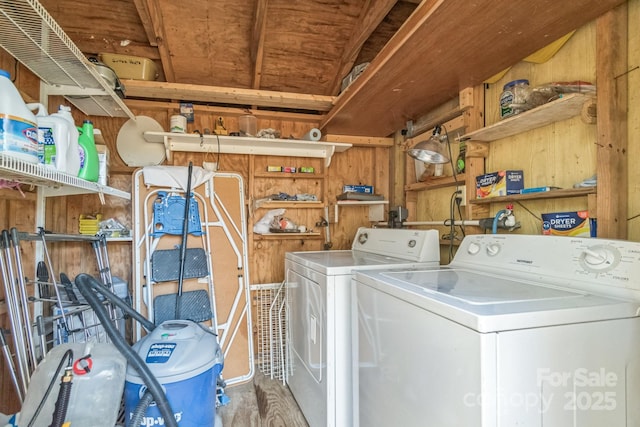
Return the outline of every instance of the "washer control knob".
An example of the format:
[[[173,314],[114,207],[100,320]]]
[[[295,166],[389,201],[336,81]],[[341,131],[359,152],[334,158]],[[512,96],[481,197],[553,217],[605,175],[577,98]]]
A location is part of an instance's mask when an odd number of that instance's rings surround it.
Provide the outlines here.
[[[605,245],[595,245],[583,250],[580,256],[580,262],[584,269],[595,272],[606,272],[615,269],[621,261],[621,255],[619,250],[613,246]]]
[[[409,240],[408,244],[409,248],[414,248],[417,244],[416,240],[414,239],[410,239],[412,240]]]
[[[480,252],[481,246],[477,243],[475,242],[471,242],[468,247],[467,250],[468,254],[472,255],[476,255]]]
[[[501,248],[499,244],[497,243],[493,243],[488,245],[487,244],[486,251],[489,256],[495,256],[500,252]]]
[[[367,242],[368,238],[368,233],[365,232],[365,233],[360,234],[358,238],[358,242],[361,244],[365,244]]]

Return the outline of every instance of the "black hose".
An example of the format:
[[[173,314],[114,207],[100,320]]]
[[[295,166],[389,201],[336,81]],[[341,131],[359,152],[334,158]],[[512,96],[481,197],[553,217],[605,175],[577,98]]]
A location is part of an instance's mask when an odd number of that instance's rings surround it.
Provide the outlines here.
[[[66,359],[68,358],[68,366],[72,366],[73,358],[73,352],[71,349],[67,349],[61,358],[56,370],[53,375],[48,387],[44,394],[42,400],[35,410],[34,414],[31,419],[27,425],[27,427],[32,427],[34,423],[45,404],[55,384],[55,380],[59,374]]]
[[[149,405],[153,401],[153,397],[151,393],[147,390],[139,401],[134,410],[131,418],[129,422],[129,426],[136,427],[141,425]]]
[[[70,400],[73,376],[71,371],[71,367],[68,367],[64,375],[61,380],[59,393],[55,405],[52,422],[49,427],[62,427],[65,421]]]
[[[111,339],[114,345],[125,357],[142,379],[153,396],[159,410],[164,419],[165,425],[169,427],[178,427],[172,410],[161,386],[153,374],[139,356],[126,342],[115,326],[95,292],[92,291],[92,288],[101,293],[106,297],[111,300],[112,296],[115,297],[114,304],[120,298],[110,292],[105,292],[105,287],[100,284],[96,279],[89,275],[82,273],[75,278],[75,283],[81,293],[89,304],[93,309],[105,330]],[[129,307],[127,307],[127,311],[139,314]],[[149,330],[153,330],[156,326],[147,320],[153,327]]]

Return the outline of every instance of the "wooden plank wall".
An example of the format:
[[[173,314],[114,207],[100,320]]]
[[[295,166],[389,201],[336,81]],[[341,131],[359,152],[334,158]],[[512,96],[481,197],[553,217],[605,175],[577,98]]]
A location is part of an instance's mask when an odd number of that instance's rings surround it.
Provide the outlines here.
[[[324,173],[324,193],[333,207],[336,194],[342,193],[342,184],[374,184],[376,191],[388,196],[388,175],[389,167],[388,148],[358,147],[335,155],[332,164]],[[114,218],[127,226],[132,227],[131,202],[106,195],[106,205],[101,205],[97,194],[46,198],[46,230],[62,233],[78,233],[80,215],[101,213],[104,218]],[[251,283],[268,283],[281,282],[284,278],[284,255],[286,251],[323,250],[324,232],[314,239],[256,240],[249,249]],[[116,147],[118,132],[127,119],[120,118],[90,117],[73,108],[72,113],[78,125],[85,119],[92,119],[95,128],[100,129],[111,156],[110,186],[126,191],[131,191],[131,176],[135,168],[127,166],[118,155]],[[17,226],[21,231],[36,231],[36,194],[30,192],[25,200],[12,190],[0,190],[0,221],[3,227]],[[54,265],[72,277],[82,272],[97,274],[92,247],[79,243],[55,243],[50,247]],[[367,207],[354,207],[341,210],[337,224],[330,208],[330,231],[333,249],[349,249],[357,227],[370,225]],[[282,137],[299,138],[310,129],[318,125],[319,118],[293,113],[256,112],[258,119],[258,129],[271,128],[281,131]],[[186,165],[189,160],[200,166],[203,161],[219,161],[220,170],[236,172],[244,178],[246,193],[258,195],[259,188],[249,188],[251,157],[247,155],[221,155],[219,159],[211,154],[197,153],[174,153],[172,165]],[[248,112],[241,109],[205,106],[195,108],[195,122],[188,125],[188,131],[213,129],[217,118],[222,117],[228,131],[238,131],[238,117]],[[14,67],[18,70],[16,84],[22,91],[24,100],[35,102],[39,95],[39,81],[4,52],[0,50],[0,68],[7,69],[14,75]],[[168,129],[170,116],[178,113],[178,103],[127,101],[135,114],[153,117],[164,129]],[[113,274],[131,283],[131,262],[132,248],[130,242],[111,242],[108,246],[110,262]],[[0,377],[3,398],[0,403],[0,412],[10,413],[18,410],[17,401],[10,397],[13,393],[3,361]],[[303,222],[314,225],[324,214],[324,209],[306,211]],[[26,249],[29,264],[24,268],[32,278],[35,274],[34,250]],[[47,107],[50,112],[56,111],[59,104],[69,104],[61,97],[50,97]],[[8,329],[6,316],[0,311],[0,324]],[[307,159],[306,163],[317,165],[319,159]],[[262,182],[263,188],[277,185]],[[282,185],[284,191],[291,187]],[[277,159],[283,163],[289,160]]]
[[[628,182],[628,218],[627,231],[629,240],[640,241],[640,198],[637,194],[640,190],[640,170],[634,162],[640,158],[640,144],[638,140],[640,133],[640,31],[635,23],[640,22],[640,0],[630,0],[628,4],[629,37],[628,50],[629,54],[628,61],[629,66],[628,77],[628,133],[628,158],[631,159],[628,169],[629,173]]]
[[[524,173],[524,187],[549,186],[568,188],[596,174],[596,153],[597,129],[594,124],[585,124],[578,115],[577,117],[490,143],[486,167],[488,172],[506,169],[522,169]],[[529,79],[531,88],[555,81],[574,81],[578,80],[595,83],[595,23],[591,23],[577,31],[553,58],[542,64],[521,62],[512,67],[497,83],[488,85],[486,93],[486,107],[485,116],[488,125],[499,121],[499,98],[505,83],[518,79]],[[542,227],[541,214],[545,213],[584,210],[588,208],[587,197],[580,198],[525,201],[515,205],[514,211],[523,228],[517,232],[527,234],[541,234]],[[499,204],[491,204],[491,215],[506,206]]]
[[[523,169],[526,187],[549,185],[569,188],[596,173],[597,146],[597,125],[584,123],[580,116],[501,140],[489,142],[489,153],[485,162],[485,171],[490,172],[506,169]],[[497,83],[485,85],[485,124],[490,125],[499,120],[499,98],[505,83],[517,79],[528,78],[532,87],[556,81],[572,81],[581,80],[595,83],[596,63],[596,28],[595,21],[576,31],[566,44],[548,62],[537,64],[524,61],[514,65]],[[628,159],[638,158],[640,147],[635,136],[640,130],[640,111],[637,100],[640,86],[640,35],[637,27],[629,26],[628,93]],[[541,213],[585,210],[593,206],[586,196],[566,199],[532,200],[515,204],[515,214],[522,227],[516,233],[527,234],[541,234]],[[441,220],[449,217],[449,203],[452,187],[417,192],[417,220]],[[628,164],[628,189],[627,236],[629,240],[640,241],[640,203],[637,196],[640,185],[640,171],[632,164]],[[628,3],[628,20],[635,23],[640,18],[640,1],[633,0]],[[504,205],[495,203],[490,205],[489,216],[495,215]],[[407,168],[413,167],[413,161],[408,158]]]

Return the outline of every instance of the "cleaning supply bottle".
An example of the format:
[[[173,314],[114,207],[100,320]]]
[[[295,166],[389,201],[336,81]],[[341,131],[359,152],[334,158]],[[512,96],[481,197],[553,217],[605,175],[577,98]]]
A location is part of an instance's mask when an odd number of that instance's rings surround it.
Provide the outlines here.
[[[36,118],[38,129],[38,159],[39,163],[47,167],[55,168],[58,171],[77,176],[79,171],[78,135],[78,131],[69,112],[69,119],[59,112],[64,110],[65,108],[70,111],[69,107],[61,105],[58,113],[48,115],[45,105],[39,104],[26,104],[29,109],[36,111]]]
[[[80,158],[80,170],[78,176],[79,177],[88,181],[97,182],[99,175],[99,159],[95,144],[94,136],[93,123],[89,120],[84,120],[83,126],[77,128],[80,134],[78,139]]]
[[[79,132],[74,122],[73,116],[71,114],[71,107],[64,105],[60,105],[57,113],[53,113],[52,116],[65,120],[68,125],[68,132],[69,136],[68,141],[68,146],[66,150],[66,167],[63,171],[74,176],[78,176],[80,170],[79,139]]]
[[[37,126],[36,117],[27,107],[17,89],[11,81],[9,72],[0,69],[0,152],[4,155],[14,157],[29,163],[38,163],[38,149]]]

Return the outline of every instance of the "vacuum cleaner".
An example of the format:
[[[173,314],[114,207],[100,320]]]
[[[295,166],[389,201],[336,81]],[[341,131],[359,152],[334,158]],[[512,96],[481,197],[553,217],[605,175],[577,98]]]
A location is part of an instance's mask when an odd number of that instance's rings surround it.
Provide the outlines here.
[[[54,347],[33,374],[18,420],[17,427],[63,427],[67,425],[101,427],[115,427],[124,390],[125,427],[164,425],[170,427],[220,427],[219,417],[216,423],[216,407],[221,398],[218,392],[224,385],[222,381],[223,357],[215,334],[205,327],[191,320],[168,320],[157,326],[134,310],[125,302],[90,275],[80,273],[74,281],[102,324],[112,343],[67,343]],[[147,330],[149,334],[130,347],[113,323],[98,294],[102,295],[137,321]],[[54,387],[59,377],[61,386]]]

